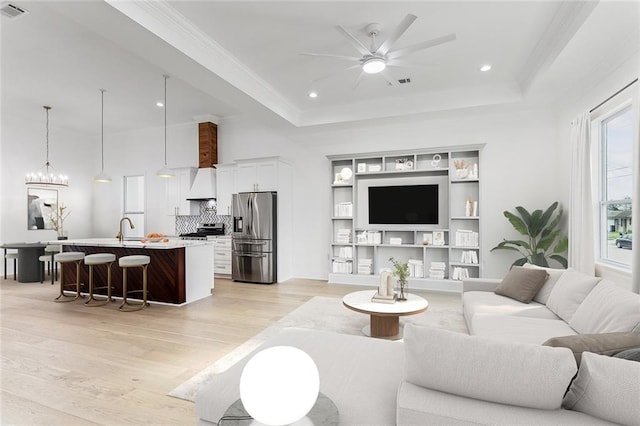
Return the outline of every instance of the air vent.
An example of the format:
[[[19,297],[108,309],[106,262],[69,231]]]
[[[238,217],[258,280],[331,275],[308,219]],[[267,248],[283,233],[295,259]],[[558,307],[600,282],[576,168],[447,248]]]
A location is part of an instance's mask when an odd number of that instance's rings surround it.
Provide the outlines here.
[[[401,84],[407,84],[411,82],[411,79],[409,78],[403,78],[398,80],[398,82]]]
[[[4,17],[5,16],[6,16],[10,18],[15,18],[25,14],[26,14],[30,13],[28,11],[19,7],[14,4],[10,3],[3,3],[1,7],[0,6],[0,11]]]

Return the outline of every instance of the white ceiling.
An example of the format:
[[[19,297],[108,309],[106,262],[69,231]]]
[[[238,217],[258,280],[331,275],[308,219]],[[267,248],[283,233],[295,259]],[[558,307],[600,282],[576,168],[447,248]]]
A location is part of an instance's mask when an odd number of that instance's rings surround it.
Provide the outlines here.
[[[226,116],[241,113],[271,114],[299,127],[489,105],[551,103],[565,95],[587,89],[635,54],[640,46],[640,2],[581,2],[569,1],[422,2],[198,1],[139,1],[29,2],[19,0],[13,2],[31,13],[11,20],[2,16],[2,113],[39,117],[42,105],[51,103],[53,116],[64,125],[80,131],[100,131],[99,88],[105,88],[105,131],[118,131],[162,125],[163,111],[153,105],[163,94],[163,73],[171,74],[168,86],[168,123],[196,121],[209,115]],[[390,86],[378,75],[366,75],[354,89],[360,70],[340,71],[353,63],[338,59],[301,56],[302,52],[360,56],[335,27],[341,24],[369,46],[364,29],[370,22],[380,22],[382,29],[377,39],[381,43],[409,12],[419,17],[395,45],[399,48],[455,32],[458,40],[412,54],[405,59],[420,66],[390,68],[394,78],[411,78],[411,84]],[[479,67],[488,62],[494,67],[489,73],[480,73]],[[315,100],[306,96],[312,88],[320,94]]]

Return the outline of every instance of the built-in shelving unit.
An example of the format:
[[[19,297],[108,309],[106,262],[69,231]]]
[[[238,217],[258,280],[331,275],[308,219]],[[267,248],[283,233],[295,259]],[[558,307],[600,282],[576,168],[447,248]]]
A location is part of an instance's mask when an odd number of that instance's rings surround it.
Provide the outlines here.
[[[482,145],[415,151],[405,151],[329,156],[331,171],[331,226],[329,283],[378,285],[380,269],[392,267],[388,257],[410,263],[411,276],[408,287],[448,291],[461,291],[461,279],[465,277],[482,277],[482,255],[480,247],[480,181]],[[368,224],[368,188],[374,186],[424,185],[438,184],[439,216],[437,224],[409,225]]]

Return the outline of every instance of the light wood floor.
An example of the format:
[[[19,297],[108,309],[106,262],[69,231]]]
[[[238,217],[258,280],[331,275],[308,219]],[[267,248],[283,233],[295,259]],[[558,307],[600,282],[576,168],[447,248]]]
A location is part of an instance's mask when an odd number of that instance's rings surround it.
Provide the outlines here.
[[[361,287],[328,284],[324,281],[306,280],[293,280],[280,284],[267,286],[238,283],[217,279],[213,296],[182,307],[155,305],[143,311],[128,313],[118,312],[118,302],[109,306],[90,308],[80,301],[65,303],[52,302],[58,292],[58,284],[19,283],[0,279],[1,369],[1,424],[84,425],[157,424],[187,425],[196,423],[194,404],[167,396],[168,392],[305,302],[317,295],[340,297]]]

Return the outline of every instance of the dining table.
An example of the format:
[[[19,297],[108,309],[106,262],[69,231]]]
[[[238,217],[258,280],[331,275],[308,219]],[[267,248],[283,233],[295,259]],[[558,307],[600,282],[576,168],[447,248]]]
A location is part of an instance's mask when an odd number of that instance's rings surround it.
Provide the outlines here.
[[[6,256],[7,249],[15,249],[18,253],[18,266],[17,281],[22,282],[40,282],[40,271],[41,267],[39,257],[44,254],[46,243],[38,242],[31,243],[5,243],[0,246],[3,249]]]

